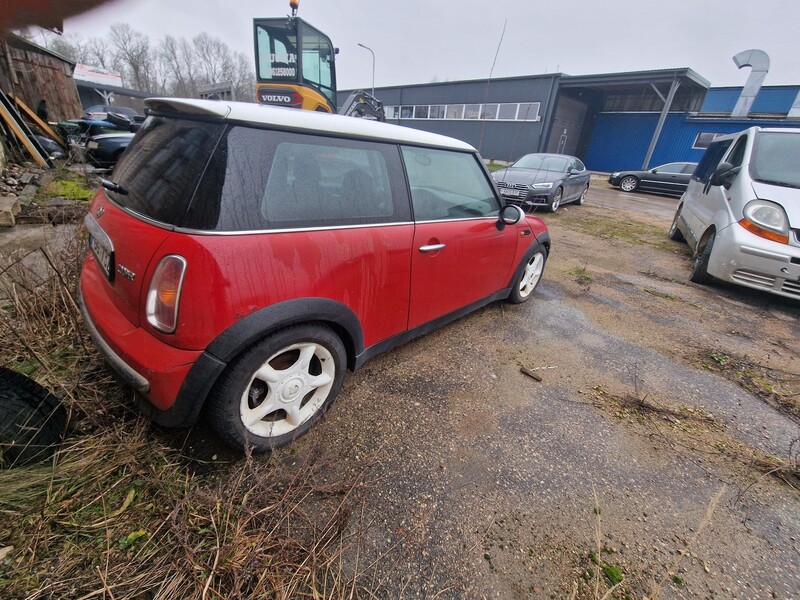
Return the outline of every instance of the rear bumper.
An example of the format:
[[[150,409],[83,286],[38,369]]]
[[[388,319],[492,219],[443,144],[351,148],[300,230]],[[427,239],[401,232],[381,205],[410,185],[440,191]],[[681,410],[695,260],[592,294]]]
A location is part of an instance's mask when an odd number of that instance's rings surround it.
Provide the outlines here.
[[[156,412],[167,412],[177,410],[176,401],[191,369],[203,353],[175,348],[157,339],[146,330],[133,324],[118,310],[103,288],[102,276],[96,268],[85,265],[82,271],[79,292],[81,311],[90,335],[103,356],[124,381],[138,392]],[[150,417],[161,422],[144,406]]]
[[[790,298],[800,299],[800,248],[764,239],[751,233],[735,223],[723,229],[717,234],[709,263],[708,272],[718,279]]]

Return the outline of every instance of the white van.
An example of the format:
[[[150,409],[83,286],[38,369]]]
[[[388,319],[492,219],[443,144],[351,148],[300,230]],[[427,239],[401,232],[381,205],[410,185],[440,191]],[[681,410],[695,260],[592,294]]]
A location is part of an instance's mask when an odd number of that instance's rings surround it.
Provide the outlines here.
[[[698,283],[708,283],[714,278],[800,300],[800,129],[753,127],[739,133],[716,138],[707,149],[679,203],[669,234],[671,239],[680,241],[685,239],[696,254],[691,280]]]

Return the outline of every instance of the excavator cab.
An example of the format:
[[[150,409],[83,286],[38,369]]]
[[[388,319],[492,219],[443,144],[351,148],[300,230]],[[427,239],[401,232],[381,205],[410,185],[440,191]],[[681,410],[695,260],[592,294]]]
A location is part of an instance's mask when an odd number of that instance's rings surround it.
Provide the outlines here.
[[[336,90],[335,55],[338,51],[333,45],[330,38],[300,18],[296,16],[297,2],[291,3],[292,15],[284,18],[254,18],[254,31],[256,66],[256,97],[257,103],[336,113]]]

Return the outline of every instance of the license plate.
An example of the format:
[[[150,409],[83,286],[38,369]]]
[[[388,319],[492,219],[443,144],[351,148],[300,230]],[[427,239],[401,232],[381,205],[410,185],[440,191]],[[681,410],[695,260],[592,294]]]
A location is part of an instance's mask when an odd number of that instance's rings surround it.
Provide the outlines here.
[[[89,143],[88,141],[87,148],[90,149],[94,149],[98,148],[98,142],[94,141],[90,141]]]
[[[97,262],[108,279],[111,280],[113,257],[113,251],[103,246],[101,242],[97,238],[90,234],[89,240],[89,244],[93,254]]]
[[[522,195],[521,191],[517,190],[509,189],[502,189],[501,192],[502,195],[515,198],[518,198]]]
[[[89,247],[98,264],[106,277],[110,282],[113,278],[114,248],[110,238],[97,222],[91,214],[87,214],[84,220],[89,232]]]

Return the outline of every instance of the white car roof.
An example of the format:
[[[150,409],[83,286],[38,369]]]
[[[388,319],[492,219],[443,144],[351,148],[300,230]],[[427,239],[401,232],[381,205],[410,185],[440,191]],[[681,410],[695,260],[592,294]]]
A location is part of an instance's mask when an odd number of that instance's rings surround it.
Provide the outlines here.
[[[410,128],[364,119],[300,109],[277,107],[252,103],[178,98],[150,98],[145,101],[146,106],[156,111],[175,111],[221,119],[240,121],[325,133],[375,139],[472,152],[476,152],[474,147],[458,139]]]

